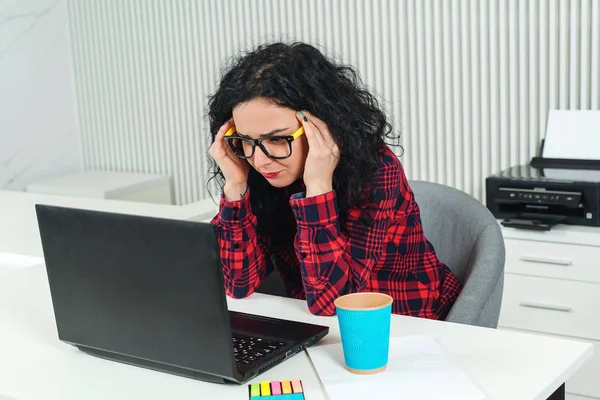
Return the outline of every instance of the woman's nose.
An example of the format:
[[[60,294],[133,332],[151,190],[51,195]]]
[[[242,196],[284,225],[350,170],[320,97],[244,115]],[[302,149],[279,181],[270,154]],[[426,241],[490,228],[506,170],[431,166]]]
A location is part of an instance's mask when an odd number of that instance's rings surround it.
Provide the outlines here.
[[[255,167],[259,167],[267,165],[272,162],[272,158],[271,160],[263,151],[258,145],[255,150],[255,152],[253,156],[254,160]]]

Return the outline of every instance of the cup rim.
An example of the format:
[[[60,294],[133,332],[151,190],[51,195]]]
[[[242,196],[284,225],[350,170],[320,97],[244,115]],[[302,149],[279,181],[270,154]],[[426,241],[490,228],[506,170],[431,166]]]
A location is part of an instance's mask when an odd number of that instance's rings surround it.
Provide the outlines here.
[[[374,292],[357,292],[359,293],[354,293],[343,295],[339,297],[334,300],[334,306],[341,309],[345,310],[354,311],[361,311],[376,310],[384,308],[388,306],[393,303],[393,298],[389,295],[384,293]],[[379,305],[371,307],[348,307],[340,306],[339,302],[345,298],[351,297],[366,296],[375,296],[387,298],[384,304]]]

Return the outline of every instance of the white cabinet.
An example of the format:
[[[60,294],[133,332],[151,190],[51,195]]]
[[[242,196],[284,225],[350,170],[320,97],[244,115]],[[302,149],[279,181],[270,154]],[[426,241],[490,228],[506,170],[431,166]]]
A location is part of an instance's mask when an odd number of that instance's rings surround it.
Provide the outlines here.
[[[26,188],[28,192],[46,194],[105,199],[164,204],[173,204],[171,181],[169,175],[164,175],[103,171],[86,171],[66,176],[63,176],[29,184]]]
[[[600,228],[560,225],[547,232],[531,231],[502,227],[506,248],[505,283],[499,325],[499,329],[519,330],[554,336],[570,337],[590,342],[596,346],[593,358],[585,364],[577,374],[566,383],[566,392],[600,399]]]

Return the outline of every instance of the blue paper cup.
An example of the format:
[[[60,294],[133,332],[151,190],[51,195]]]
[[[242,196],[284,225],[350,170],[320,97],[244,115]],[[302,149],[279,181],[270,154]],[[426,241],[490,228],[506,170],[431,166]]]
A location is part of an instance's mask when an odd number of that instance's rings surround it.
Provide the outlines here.
[[[361,292],[342,296],[335,300],[335,304],[341,336],[345,364],[349,371],[359,374],[373,374],[385,370],[388,361],[390,334],[391,310],[393,298],[387,294],[372,292]]]

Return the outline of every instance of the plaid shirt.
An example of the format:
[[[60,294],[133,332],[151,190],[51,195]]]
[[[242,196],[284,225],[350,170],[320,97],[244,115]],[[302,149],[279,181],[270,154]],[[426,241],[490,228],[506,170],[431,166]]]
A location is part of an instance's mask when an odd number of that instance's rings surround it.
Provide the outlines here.
[[[240,201],[228,202],[222,196],[219,212],[212,222],[217,228],[226,292],[231,297],[242,298],[252,294],[270,270],[269,256],[273,261],[291,297],[306,300],[310,312],[319,315],[333,315],[335,311],[334,300],[341,295],[354,292],[373,291],[389,294],[394,300],[392,307],[394,313],[434,319],[444,319],[461,290],[461,284],[445,264],[439,261],[432,246],[424,236],[418,207],[399,160],[386,145],[380,152],[378,171],[372,181],[375,201],[350,211],[344,235],[338,221],[338,207],[335,191],[307,198],[301,193],[292,194],[289,201],[296,220],[296,234],[294,242],[280,248],[269,248],[270,240],[257,230],[257,219],[251,210],[250,189]],[[366,227],[356,222],[367,213],[374,218],[373,226]]]

